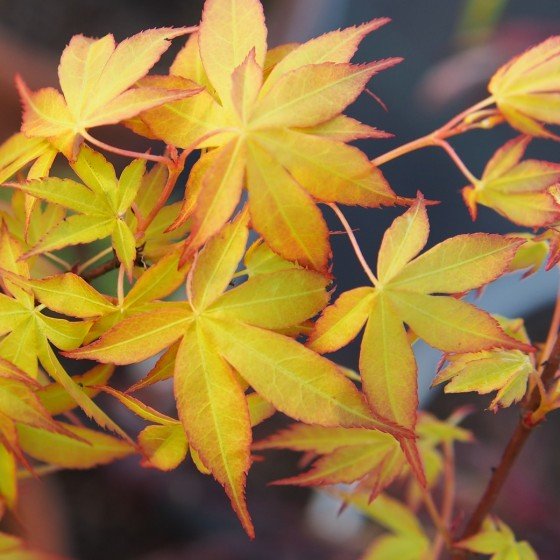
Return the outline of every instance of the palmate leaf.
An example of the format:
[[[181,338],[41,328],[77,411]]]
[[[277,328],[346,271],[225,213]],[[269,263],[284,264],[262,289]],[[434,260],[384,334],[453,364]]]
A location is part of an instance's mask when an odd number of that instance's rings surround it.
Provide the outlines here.
[[[38,199],[15,189],[11,195],[9,211],[0,211],[0,216],[10,232],[17,240],[23,248],[27,251],[52,229],[60,224],[66,216],[66,210],[61,206],[53,204],[40,204]],[[33,260],[34,275],[51,274],[57,270],[47,256],[40,256]]]
[[[109,34],[97,40],[78,35],[74,36],[63,52],[58,70],[62,94],[54,88],[44,88],[32,93],[19,76],[16,81],[24,107],[22,132],[29,137],[47,138],[70,159],[74,158],[76,149],[87,129],[117,123],[150,108],[197,93],[200,89],[167,91],[159,88],[142,87],[131,89],[133,85],[149,71],[169,46],[170,40],[190,32],[189,28],[161,28],[142,32],[116,45],[113,36]]]
[[[28,138],[22,133],[18,133],[11,136],[0,145],[0,183],[4,182],[12,177],[32,162],[41,158],[52,149],[47,141],[41,138]]]
[[[197,179],[188,183],[183,210],[177,223],[192,217],[192,233],[187,242],[187,251],[194,251],[221,228],[236,208],[246,181],[249,197],[249,209],[254,227],[274,250],[284,257],[317,270],[326,271],[330,250],[327,227],[316,205],[317,200],[374,207],[396,204],[397,199],[382,175],[361,151],[344,143],[356,138],[381,135],[340,114],[361,93],[372,76],[400,60],[392,59],[361,65],[350,64],[350,60],[364,37],[388,21],[379,20],[326,35],[290,50],[282,51],[285,55],[264,79],[267,34],[261,4],[256,0],[210,0],[206,2],[197,42],[192,36],[170,70],[173,74],[206,86],[206,90],[190,98],[145,112],[140,116],[154,136],[181,148],[215,146],[215,151],[203,155],[197,169]]]
[[[362,480],[362,487],[370,487],[370,501],[380,492],[400,475],[405,465],[405,458],[397,440],[390,435],[378,431],[359,428],[332,428],[294,424],[289,428],[253,445],[253,450],[282,449],[289,449],[314,455],[320,456],[306,473],[277,481],[273,484],[282,485],[289,484],[307,486],[322,486],[342,483],[349,484]]]
[[[491,316],[470,304],[445,294],[456,294],[478,288],[492,281],[505,272],[522,241],[515,238],[484,234],[462,235],[444,241],[415,259],[427,241],[429,225],[424,201],[420,198],[404,215],[396,219],[384,235],[378,259],[378,286],[356,289],[344,294],[331,306],[326,309],[317,323],[308,343],[311,348],[321,353],[333,352],[349,343],[366,324],[360,356],[360,366],[363,388],[372,409],[377,415],[411,429],[415,427],[417,411],[416,364],[404,324],[409,325],[413,332],[434,347],[447,352],[471,352],[496,348],[527,350],[531,347],[508,336]]]
[[[558,136],[548,130],[545,125],[550,124],[555,125],[560,124],[560,105],[559,101],[560,85],[560,36],[555,36],[550,38],[508,62],[497,71],[489,83],[489,90],[499,109],[503,115],[513,127],[528,135],[552,138],[558,140]]]
[[[57,433],[23,425],[18,425],[18,435],[21,446],[25,453],[38,460],[49,464],[72,469],[85,469],[100,465],[109,463],[132,454],[135,449],[130,443],[101,432],[86,428],[58,422],[59,427],[69,434]]]
[[[498,392],[488,408],[495,411],[500,407],[506,408],[521,400],[526,393],[529,379],[536,371],[534,363],[530,356],[518,350],[491,350],[478,352],[452,355],[447,356],[448,365],[434,379],[433,386],[446,382],[445,393],[460,393],[474,391],[480,394],[486,394],[494,391]],[[509,320],[502,317],[496,317],[504,331],[521,342],[529,344],[530,342],[521,319]]]
[[[477,217],[477,203],[490,207],[516,224],[529,227],[543,227],[559,220],[560,216],[560,205],[549,192],[549,188],[560,181],[560,165],[534,160],[521,160],[530,141],[529,136],[521,136],[508,142],[496,152],[487,165],[481,179],[475,185],[466,187],[461,192],[473,219]]]
[[[181,207],[181,202],[175,202],[162,207],[144,233],[137,239],[137,245],[142,247],[142,257],[155,263],[164,256],[176,249],[178,250],[191,225],[187,222],[179,227],[169,230],[170,226],[176,221]],[[157,203],[158,199],[165,188],[169,175],[169,170],[165,165],[157,164],[146,172],[140,184],[135,200],[135,209],[142,217],[147,217]],[[130,215],[126,217],[135,217]]]
[[[126,167],[118,180],[113,167],[103,156],[83,145],[75,162],[69,164],[84,184],[68,179],[49,177],[24,183],[13,183],[9,185],[29,195],[66,208],[76,213],[47,232],[31,250],[27,252],[27,257],[73,245],[87,243],[110,236],[114,250],[130,276],[136,255],[136,241],[133,233],[125,220],[125,216],[133,202],[142,182],[145,169],[145,160],[135,160]]]
[[[174,385],[179,415],[192,447],[203,464],[226,489],[234,508],[248,533],[254,533],[243,497],[246,473],[250,465],[251,421],[247,400],[234,370],[262,397],[277,409],[297,419],[327,426],[363,426],[373,429],[394,430],[372,417],[354,385],[343,376],[333,364],[295,341],[271,330],[297,325],[316,314],[327,302],[326,279],[317,273],[299,269],[285,270],[259,275],[224,293],[242,257],[248,235],[246,212],[209,241],[196,259],[187,281],[188,302],[173,304],[173,308],[139,315],[120,322],[97,341],[66,355],[75,358],[123,364],[141,361],[180,341],[174,352]]]
[[[91,326],[91,322],[85,321],[70,322],[64,319],[50,317],[44,314],[41,307],[36,307],[32,293],[18,282],[12,281],[21,277],[25,280],[29,280],[29,269],[26,262],[22,260],[22,247],[4,227],[0,232],[0,265],[2,281],[7,294],[0,294],[0,337],[0,357],[12,363],[33,379],[39,379],[39,362],[52,379],[62,385],[79,406],[102,427],[108,428],[126,437],[124,433],[89,397],[61,365],[52,349],[51,344],[62,350],[70,350],[80,347]]]
[[[59,274],[36,280],[10,276],[16,284],[32,292],[39,302],[56,312],[72,317],[91,320],[91,328],[83,340],[87,342],[97,338],[122,319],[150,311],[164,311],[169,308],[173,308],[173,303],[161,301],[175,291],[183,283],[190,264],[179,266],[179,254],[176,252],[167,254],[141,274],[121,302],[117,301],[102,294],[96,290],[82,278],[72,273]]]

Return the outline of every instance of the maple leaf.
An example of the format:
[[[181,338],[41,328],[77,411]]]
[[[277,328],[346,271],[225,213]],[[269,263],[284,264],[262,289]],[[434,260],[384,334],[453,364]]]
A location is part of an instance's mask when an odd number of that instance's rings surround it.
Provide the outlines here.
[[[126,167],[118,180],[112,165],[100,154],[83,145],[75,162],[71,163],[72,168],[84,184],[68,179],[49,177],[24,183],[10,183],[9,185],[37,198],[68,208],[75,213],[47,232],[31,250],[27,252],[27,257],[73,245],[87,243],[110,236],[115,253],[131,276],[136,254],[136,242],[134,234],[125,219],[139,189],[145,170],[145,160],[135,160]]]
[[[376,415],[411,429],[415,427],[418,404],[417,393],[417,367],[404,323],[418,336],[432,346],[445,352],[471,352],[496,348],[531,348],[507,335],[490,315],[468,303],[446,294],[456,294],[478,288],[494,280],[506,271],[522,241],[514,238],[487,234],[460,235],[442,242],[415,259],[427,242],[429,226],[425,203],[420,197],[407,212],[395,220],[384,236],[378,258],[378,282],[376,286],[356,288],[342,294],[335,303],[326,309],[318,321],[308,343],[311,348],[321,353],[332,352],[350,343],[366,324],[360,352],[360,369],[363,388],[372,409]]]
[[[28,138],[22,133],[18,133],[11,136],[0,145],[0,183],[4,182],[12,177],[32,162],[47,157],[51,149],[48,142],[40,138]],[[33,169],[34,163],[31,167]]]
[[[517,541],[513,532],[506,524],[495,518],[486,518],[480,533],[454,544],[454,546],[473,552],[486,555],[491,556],[491,560],[538,560],[536,553],[527,541]]]
[[[0,211],[0,215],[12,235],[17,239],[24,249],[28,250],[52,229],[63,221],[66,212],[63,207],[53,204],[33,204],[29,206],[30,199],[34,202],[38,200],[20,191],[14,190],[11,199],[9,212]],[[40,255],[31,265],[36,275],[47,274],[53,270],[52,263],[47,256]]]
[[[19,76],[15,79],[24,107],[22,132],[29,137],[48,138],[55,147],[72,160],[79,144],[90,128],[117,123],[150,108],[197,93],[201,89],[167,91],[159,88],[131,87],[148,72],[170,45],[170,40],[190,32],[189,28],[163,28],[144,31],[115,45],[114,37],[110,34],[96,40],[79,35],[74,36],[62,54],[58,72],[62,94],[54,88],[50,87],[31,92]]]
[[[56,423],[65,433],[57,433],[19,424],[17,428],[20,445],[24,452],[35,459],[45,463],[71,469],[86,469],[109,463],[132,454],[135,448],[126,441],[92,429],[60,422]]]
[[[348,493],[336,492],[335,496],[340,497],[346,505],[349,505],[390,532],[376,539],[368,548],[360,560],[424,560],[430,552],[430,540],[414,512],[403,503],[385,494],[380,495],[372,502],[366,492],[358,491],[358,492]]]
[[[494,391],[498,392],[488,408],[495,411],[500,407],[508,407],[522,399],[526,393],[529,378],[536,373],[534,362],[529,355],[521,351],[514,350],[494,350],[452,355],[447,356],[448,365],[434,379],[433,385],[448,382],[445,388],[445,393],[460,393],[474,391],[480,394],[486,394]],[[522,319],[509,320],[502,317],[496,317],[502,327],[507,334],[525,344],[530,344]]]
[[[175,222],[182,206],[181,202],[175,202],[162,207],[141,236],[137,240],[137,245],[142,247],[142,257],[153,261],[157,261],[170,252],[180,247],[184,238],[190,227],[188,222],[169,231],[169,226]],[[135,203],[134,214],[130,217],[133,228],[137,216],[147,217],[157,204],[159,198],[167,183],[169,175],[169,170],[165,165],[155,164],[143,177],[134,202]]]
[[[169,471],[178,467],[183,462],[189,450],[194,463],[204,475],[210,472],[204,467],[195,451],[189,448],[185,432],[180,421],[163,414],[139,400],[129,395],[108,387],[102,389],[116,398],[127,408],[142,419],[152,423],[140,432],[138,439],[140,450],[144,455],[143,465],[165,471]],[[274,408],[254,392],[247,396],[247,401],[251,426],[257,425],[269,417],[274,413]]]
[[[55,416],[73,410],[77,405],[61,383],[54,382],[43,386],[37,390],[36,394],[40,402],[51,415]],[[115,371],[115,366],[111,364],[98,364],[83,374],[72,376],[73,380],[81,387],[85,394],[92,398],[96,396],[101,390],[101,387],[106,384]]]
[[[477,203],[491,208],[516,224],[529,227],[543,227],[559,220],[560,216],[560,206],[549,192],[549,188],[560,180],[560,166],[545,161],[529,160],[521,161],[531,138],[527,136],[521,136],[508,142],[497,151],[487,165],[481,179],[474,185],[463,188],[462,195],[474,221],[477,216]]]
[[[91,327],[91,322],[84,321],[72,322],[65,319],[51,317],[43,313],[44,306],[36,306],[32,294],[20,285],[18,278],[29,279],[29,267],[22,259],[22,248],[4,226],[0,230],[0,269],[4,270],[0,275],[5,293],[0,295],[0,357],[11,362],[35,380],[39,378],[38,361],[55,381],[61,384],[88,416],[93,417],[100,426],[109,428],[126,437],[120,428],[94,403],[65,370],[52,350],[51,345],[63,350],[71,350],[79,347]]]
[[[40,388],[40,384],[10,362],[0,358],[0,415],[12,423],[20,423],[52,431],[58,431],[55,423],[50,414],[41,402],[37,393]]]
[[[549,124],[555,125],[560,124],[560,109],[558,105],[558,95],[560,91],[560,36],[554,36],[534,47],[508,62],[499,69],[492,78],[489,84],[489,90],[501,113],[513,127],[528,135],[557,139],[560,138],[548,130],[544,125]]]
[[[164,313],[166,309],[175,307],[173,302],[159,301],[176,291],[183,282],[189,266],[179,267],[179,253],[169,253],[141,274],[121,302],[100,293],[82,278],[72,273],[66,273],[35,280],[16,279],[19,284],[32,291],[38,301],[52,310],[72,317],[91,320],[94,324],[84,338],[85,342],[96,339],[122,319],[143,313],[156,311]]]
[[[171,74],[203,84],[207,88],[193,97],[146,112],[141,117],[155,136],[170,144],[184,148],[212,146],[218,148],[203,155],[194,170],[196,178],[187,184],[185,204],[178,223],[191,216],[192,233],[188,241],[188,251],[196,250],[229,219],[239,202],[243,186],[247,186],[252,224],[276,252],[309,267],[325,271],[330,253],[327,225],[316,205],[317,201],[377,207],[396,204],[396,197],[380,172],[361,151],[343,142],[374,134],[358,122],[340,115],[361,93],[372,76],[400,61],[394,58],[363,65],[350,64],[350,60],[364,37],[388,21],[382,18],[359,26],[332,32],[287,51],[264,80],[267,32],[261,5],[257,0],[206,0],[198,37],[191,37],[171,68]]]
[[[224,293],[244,253],[248,235],[246,212],[209,241],[197,258],[187,280],[188,302],[174,304],[174,309],[142,314],[120,322],[94,343],[66,354],[70,357],[122,364],[138,362],[156,354],[179,340],[174,367],[174,388],[178,411],[189,441],[204,465],[225,488],[247,532],[252,536],[253,530],[244,499],[244,484],[250,461],[251,424],[245,395],[232,370],[237,371],[250,386],[277,409],[297,419],[324,425],[361,425],[392,430],[373,419],[354,385],[343,376],[333,364],[295,341],[271,330],[298,324],[316,314],[326,303],[326,278],[314,272],[295,269],[259,275]]]
[[[358,428],[326,427],[296,424],[253,445],[253,450],[282,449],[289,449],[310,454],[314,457],[320,456],[306,473],[274,482],[277,485],[321,486],[362,481],[362,487],[370,487],[370,500],[374,499],[381,491],[399,476],[405,464],[405,458],[397,440],[388,434],[373,430]]]
[[[510,270],[515,271],[525,270],[522,278],[526,278],[538,271],[546,260],[549,252],[549,245],[547,242],[547,232],[543,235],[534,235],[522,232],[516,232],[513,236],[525,239],[525,243],[520,247],[510,265]]]
[[[63,432],[62,428],[53,419],[38,397],[38,391],[41,385],[10,362],[0,358],[0,475],[2,479],[0,486],[0,503],[4,504],[11,509],[16,506],[18,491],[16,467],[18,460],[27,470],[31,468],[20,447],[17,431],[18,424],[34,427],[53,432]]]

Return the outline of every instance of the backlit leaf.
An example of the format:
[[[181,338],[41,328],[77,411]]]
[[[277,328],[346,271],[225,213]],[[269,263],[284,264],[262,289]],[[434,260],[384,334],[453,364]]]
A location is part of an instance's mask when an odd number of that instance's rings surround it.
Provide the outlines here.
[[[560,106],[558,102],[558,95],[560,91],[560,81],[558,69],[560,64],[560,37],[554,36],[546,40],[505,64],[495,74],[489,84],[489,90],[503,115],[511,125],[526,134],[559,139],[556,135],[548,131],[545,124],[560,124]]]
[[[18,432],[20,444],[23,450],[33,458],[46,463],[72,469],[84,469],[112,462],[127,456],[134,451],[131,445],[112,436],[86,428],[60,423],[65,430],[78,437],[76,438],[23,425],[18,425]]]
[[[57,148],[73,159],[77,144],[88,128],[115,123],[130,118],[147,109],[197,93],[198,89],[191,91],[170,91],[146,88],[128,89],[147,73],[169,46],[169,40],[189,32],[186,28],[162,28],[142,32],[116,45],[112,35],[107,35],[97,40],[75,35],[62,54],[59,70],[59,78],[63,94],[53,88],[45,88],[32,93],[20,78],[17,83],[25,109],[22,130],[26,135],[51,139]]]
[[[528,137],[520,136],[506,144],[498,150],[488,164],[481,179],[473,186],[463,188],[463,196],[473,218],[477,215],[477,204],[488,206],[516,224],[531,227],[542,227],[558,220],[560,216],[560,207],[548,190],[560,180],[560,166],[548,162],[533,160],[521,160],[529,141]]]

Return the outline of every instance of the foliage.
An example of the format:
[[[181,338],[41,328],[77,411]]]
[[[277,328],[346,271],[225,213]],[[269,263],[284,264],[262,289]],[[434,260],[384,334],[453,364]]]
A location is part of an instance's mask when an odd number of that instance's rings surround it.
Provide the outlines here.
[[[244,486],[256,451],[280,448],[304,452],[308,471],[276,482],[308,486],[354,485],[336,495],[390,531],[368,547],[363,560],[438,558],[445,546],[459,558],[467,550],[507,558],[536,558],[528,543],[518,543],[504,523],[474,518],[471,534],[454,534],[454,444],[474,440],[460,424],[462,410],[443,421],[418,411],[417,367],[412,347],[419,338],[445,354],[433,384],[447,382],[446,392],[497,392],[490,409],[523,403],[527,431],[558,406],[558,383],[554,383],[560,352],[554,344],[560,313],[556,312],[546,344],[537,348],[530,343],[520,319],[496,318],[462,298],[514,270],[536,271],[546,258],[551,269],[560,258],[559,165],[522,158],[532,136],[557,138],[547,125],[557,125],[560,66],[559,37],[551,38],[502,67],[489,82],[490,95],[433,133],[371,160],[350,142],[359,139],[382,139],[390,135],[344,115],[346,108],[366,89],[371,78],[401,61],[397,57],[360,65],[350,62],[364,37],[389,22],[384,18],[326,34],[311,41],[268,49],[263,10],[258,0],[207,0],[199,27],[148,30],[116,44],[111,34],[99,39],[74,36],[64,51],[59,66],[60,87],[31,92],[19,76],[16,81],[24,105],[22,129],[0,146],[0,175],[6,200],[0,211],[0,495],[3,510],[17,508],[18,478],[45,468],[89,468],[135,454],[144,466],[170,472],[190,457],[198,470],[221,483],[246,533],[255,536]],[[462,194],[474,220],[480,204],[533,231],[510,235],[477,234],[453,236],[422,253],[429,238],[428,201],[397,196],[384,177],[380,165],[431,144],[444,149],[470,182]],[[406,208],[384,233],[374,274],[338,204],[368,207],[399,206]],[[328,206],[339,218],[369,283],[332,297],[330,231],[321,211]],[[522,133],[496,151],[477,180],[447,140],[477,128],[489,129],[505,121]],[[135,152],[98,141],[90,130],[115,123],[167,146],[161,154]],[[128,436],[95,401],[101,391],[148,423],[135,438]],[[156,410],[132,394],[172,377],[177,416]],[[159,355],[150,373],[123,392],[109,385],[117,366],[137,363]],[[363,331],[358,375],[324,356],[351,343]],[[252,429],[278,411],[297,421],[288,428],[253,444]],[[172,40],[189,35],[166,75],[147,75]],[[2,534],[0,558],[35,558],[11,538]],[[114,292],[106,294],[91,282],[113,269],[119,269]],[[387,494],[398,480],[407,488],[403,500]],[[71,359],[97,362],[79,376]],[[186,188],[181,202],[170,202],[172,191],[183,181]],[[183,173],[187,156],[196,151],[200,156],[188,174]],[[434,537],[417,512],[427,511],[436,530]],[[93,422],[84,426],[72,411],[78,406]],[[441,491],[441,507],[432,497]]]

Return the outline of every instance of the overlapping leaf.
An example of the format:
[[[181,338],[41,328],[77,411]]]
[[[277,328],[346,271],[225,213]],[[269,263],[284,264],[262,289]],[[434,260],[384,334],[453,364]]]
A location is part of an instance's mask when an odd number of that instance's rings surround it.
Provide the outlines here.
[[[306,453],[316,459],[310,470],[302,474],[275,482],[275,484],[290,484],[306,486],[322,486],[361,481],[361,487],[369,489],[371,500],[400,475],[405,464],[405,458],[397,440],[391,435],[374,430],[358,428],[332,428],[295,424],[289,428],[255,444],[252,448],[256,450],[277,449],[289,449]]]
[[[170,45],[170,40],[190,32],[187,28],[162,28],[145,31],[116,44],[113,36],[109,34],[97,40],[78,35],[74,36],[63,52],[58,70],[62,93],[51,87],[31,92],[20,77],[16,80],[24,107],[22,132],[28,136],[38,138],[47,138],[70,159],[74,158],[76,149],[82,138],[90,128],[117,123],[150,108],[197,93],[201,89],[197,87],[190,90],[166,90],[159,88],[131,87],[148,72]]]
[[[529,160],[521,161],[530,140],[528,136],[521,136],[505,144],[497,151],[486,167],[482,177],[475,185],[466,187],[461,191],[474,221],[477,215],[477,204],[488,206],[518,225],[530,227],[543,227],[559,220],[560,216],[560,206],[549,192],[549,188],[560,181],[560,166],[545,161]]]
[[[124,320],[94,343],[67,354],[72,357],[122,364],[141,361],[181,340],[175,356],[174,384],[178,410],[190,444],[203,463],[226,489],[234,507],[249,534],[253,531],[243,495],[246,473],[250,464],[251,424],[245,395],[234,370],[258,393],[281,411],[295,418],[328,426],[362,426],[391,429],[372,418],[355,387],[328,361],[293,340],[270,330],[299,324],[319,311],[326,304],[325,279],[317,273],[294,269],[259,275],[224,293],[244,253],[248,235],[246,215],[242,214],[235,222],[226,226],[220,234],[212,239],[198,256],[188,278],[189,302],[175,304],[173,309],[148,313]]]
[[[350,64],[350,60],[364,37],[388,21],[383,19],[328,34],[290,50],[281,51],[284,55],[264,79],[267,32],[260,3],[256,0],[210,0],[206,3],[198,37],[192,36],[170,70],[173,75],[203,84],[207,89],[193,97],[146,112],[141,116],[154,136],[181,148],[212,146],[218,148],[203,155],[187,187],[186,200],[179,223],[188,216],[192,216],[192,234],[189,240],[190,251],[198,248],[229,219],[237,205],[245,182],[249,193],[249,207],[254,228],[263,235],[272,248],[282,256],[318,270],[325,270],[330,253],[327,227],[314,201],[338,202],[373,207],[395,203],[396,198],[382,175],[359,150],[343,143],[359,137],[384,135],[340,114],[359,95],[374,74],[395,64],[399,59],[390,59],[363,65]]]
[[[41,138],[28,138],[22,133],[18,133],[11,136],[0,145],[0,183],[4,182],[12,177],[32,162],[47,157],[51,149],[48,142]]]
[[[0,294],[0,337],[0,357],[13,363],[33,379],[38,379],[40,374],[38,362],[50,376],[64,387],[79,406],[102,426],[110,428],[124,435],[120,429],[87,395],[68,374],[62,366],[53,351],[51,344],[62,350],[71,350],[79,347],[91,327],[91,323],[86,321],[72,322],[59,318],[50,317],[42,312],[42,306],[35,307],[33,295],[20,285],[9,280],[6,275],[13,279],[13,274],[4,275],[2,282],[5,294]],[[21,260],[22,250],[18,243],[4,227],[0,232],[0,269],[24,278],[29,278],[29,270],[26,262]]]
[[[66,246],[87,243],[110,236],[113,247],[119,259],[130,274],[136,257],[136,242],[134,234],[125,219],[127,212],[134,201],[145,171],[145,160],[135,160],[125,168],[118,180],[113,166],[100,154],[83,145],[75,162],[70,164],[84,184],[72,180],[50,177],[24,183],[14,183],[10,185],[30,195],[71,210],[75,213],[47,232],[27,254],[28,256],[58,249]]]
[[[489,90],[501,112],[511,125],[525,134],[557,139],[560,138],[547,129],[545,125],[549,124],[556,125],[560,124],[560,105],[558,99],[560,92],[560,36],[555,36],[550,38],[508,62],[497,71],[489,83]]]
[[[497,519],[488,518],[485,522],[481,531],[477,534],[456,544],[456,546],[475,553],[491,556],[491,560],[537,560],[537,556],[534,550],[527,541],[517,541],[513,532],[506,524]]]
[[[60,274],[36,280],[17,279],[18,283],[32,291],[37,300],[52,310],[73,317],[92,320],[92,329],[86,334],[85,342],[94,340],[122,319],[151,311],[165,312],[166,308],[173,308],[173,303],[161,301],[179,288],[183,282],[189,266],[179,267],[179,253],[169,253],[155,264],[142,273],[121,302],[115,300],[100,293],[80,277],[72,273]]]
[[[18,436],[21,447],[28,455],[39,461],[49,464],[71,469],[86,469],[100,465],[107,464],[130,455],[134,452],[134,448],[130,443],[104,433],[87,428],[58,422],[58,425],[64,433],[55,433],[41,429],[22,425],[18,425]]]
[[[473,353],[458,354],[446,356],[449,363],[435,378],[434,385],[446,382],[445,393],[460,393],[474,391],[483,394],[498,391],[489,408],[496,411],[498,407],[508,407],[522,399],[526,393],[530,376],[536,373],[534,362],[529,355],[518,350],[492,350]],[[510,320],[501,317],[497,317],[504,331],[512,337],[526,344],[530,344],[522,319]]]
[[[506,271],[521,241],[513,238],[484,234],[462,235],[446,240],[419,257],[415,258],[427,242],[429,227],[424,201],[420,199],[405,214],[395,220],[384,236],[378,259],[378,286],[357,288],[341,295],[337,301],[323,312],[309,340],[309,347],[323,353],[332,352],[348,344],[366,324],[360,355],[360,366],[363,388],[373,411],[379,416],[411,429],[415,426],[418,402],[416,391],[416,364],[404,324],[408,325],[414,333],[434,347],[447,352],[469,352],[501,348],[515,348],[528,349],[526,345],[508,336],[491,316],[470,304],[445,294],[455,294],[478,288],[492,281]]]

